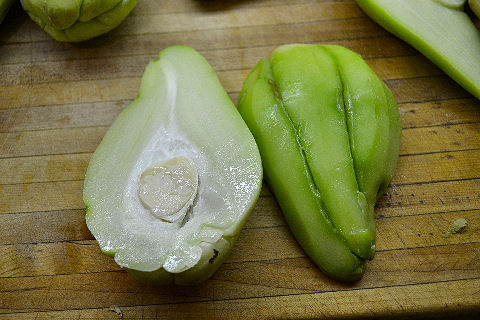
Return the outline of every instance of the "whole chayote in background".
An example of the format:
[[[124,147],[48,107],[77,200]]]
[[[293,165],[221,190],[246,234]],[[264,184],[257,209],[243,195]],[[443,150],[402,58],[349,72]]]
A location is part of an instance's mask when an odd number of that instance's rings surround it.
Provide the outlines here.
[[[71,42],[77,42],[87,40],[96,37],[109,31],[115,28],[122,22],[135,6],[138,0],[21,0],[22,5],[32,19],[49,34],[58,41]]]

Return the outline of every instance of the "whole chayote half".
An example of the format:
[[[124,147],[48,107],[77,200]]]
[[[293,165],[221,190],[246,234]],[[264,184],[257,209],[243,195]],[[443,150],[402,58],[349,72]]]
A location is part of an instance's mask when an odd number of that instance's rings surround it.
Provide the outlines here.
[[[48,33],[58,41],[67,42],[77,42],[87,40],[93,38],[110,31],[118,26],[134,8],[138,0],[21,0],[22,5],[32,19]]]

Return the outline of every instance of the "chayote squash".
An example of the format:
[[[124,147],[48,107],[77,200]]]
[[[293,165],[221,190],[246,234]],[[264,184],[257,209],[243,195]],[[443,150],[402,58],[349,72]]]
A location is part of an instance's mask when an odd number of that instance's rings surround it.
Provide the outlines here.
[[[160,52],[159,59],[148,64],[143,77],[137,99],[118,116],[91,158],[84,182],[84,201],[87,209],[86,220],[88,227],[97,240],[103,252],[113,257],[119,265],[126,268],[139,280],[151,284],[196,284],[208,278],[220,265],[232,247],[241,229],[259,196],[262,178],[262,169],[259,152],[253,137],[207,61],[199,53],[188,47],[171,47]]]
[[[32,19],[49,34],[58,41],[67,42],[77,42],[87,40],[98,36],[114,29],[125,19],[135,6],[138,0],[35,0],[21,0],[22,5]]]
[[[246,80],[239,99],[239,110],[254,136],[261,154],[266,180],[273,192],[294,235],[307,254],[326,274],[336,279],[347,281],[358,280],[364,273],[366,260],[372,258],[375,250],[375,236],[374,205],[387,187],[393,175],[398,156],[401,130],[398,109],[391,92],[367,65],[360,56],[342,47],[294,44],[278,47],[268,58],[261,61],[252,71]]]
[[[475,97],[480,99],[480,46],[480,32],[473,23],[470,18],[463,10],[466,0],[356,0],[357,4],[375,21],[387,30],[408,43],[418,50]]]

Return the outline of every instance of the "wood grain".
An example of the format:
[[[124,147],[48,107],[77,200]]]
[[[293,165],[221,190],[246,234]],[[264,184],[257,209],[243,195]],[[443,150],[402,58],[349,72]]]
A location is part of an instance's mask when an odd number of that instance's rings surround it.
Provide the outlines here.
[[[185,0],[143,0],[119,28],[103,36],[81,44],[57,43],[32,22],[17,4],[0,27],[0,319],[119,319],[110,307],[119,306],[125,319],[217,319],[302,318],[335,319],[428,317],[437,318],[468,316],[474,319],[480,312],[480,103],[414,49],[389,34],[365,16],[352,0],[256,0],[207,1]],[[101,251],[85,224],[85,211],[82,198],[83,180],[91,155],[118,114],[135,98],[145,66],[165,47],[177,44],[194,46],[211,64],[235,104],[244,80],[251,68],[279,45],[294,42],[343,45],[359,53],[392,91],[398,103],[403,127],[401,152],[395,176],[376,208],[377,228],[377,252],[361,282],[347,285],[330,280],[307,258],[290,233],[275,199],[266,185],[231,254],[213,277],[200,286],[155,288],[139,284]],[[447,239],[442,235],[457,218],[465,218],[469,224],[463,231]]]

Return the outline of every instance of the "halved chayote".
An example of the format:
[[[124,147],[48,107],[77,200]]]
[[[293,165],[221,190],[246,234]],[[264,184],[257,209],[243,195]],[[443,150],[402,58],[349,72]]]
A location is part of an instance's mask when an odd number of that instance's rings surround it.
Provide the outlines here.
[[[428,58],[465,89],[480,100],[480,32],[467,14],[463,10],[466,0],[356,0],[357,4],[375,21],[388,31],[410,44]],[[476,11],[475,1],[471,1],[472,9]]]
[[[199,53],[188,47],[170,47],[161,52],[158,59],[148,65],[143,76],[137,99],[120,113],[91,158],[84,182],[84,201],[87,209],[86,220],[88,227],[97,240],[103,252],[113,257],[119,265],[126,268],[140,281],[152,284],[195,284],[207,279],[220,265],[233,246],[240,231],[259,196],[262,178],[262,169],[259,152],[253,137],[209,64]]]
[[[121,23],[134,8],[138,0],[21,0],[22,5],[32,19],[49,34],[58,41],[71,42],[77,42],[87,40],[98,36],[114,29]]]
[[[387,187],[394,173],[398,156],[401,130],[398,108],[390,91],[368,66],[359,55],[342,47],[294,44],[278,47],[268,58],[263,60],[252,70],[245,83],[239,99],[239,111],[252,132],[260,150],[266,178],[296,239],[310,257],[325,273],[334,278],[347,281],[360,279],[365,269],[365,260],[372,258],[375,250],[375,234],[374,205]]]

